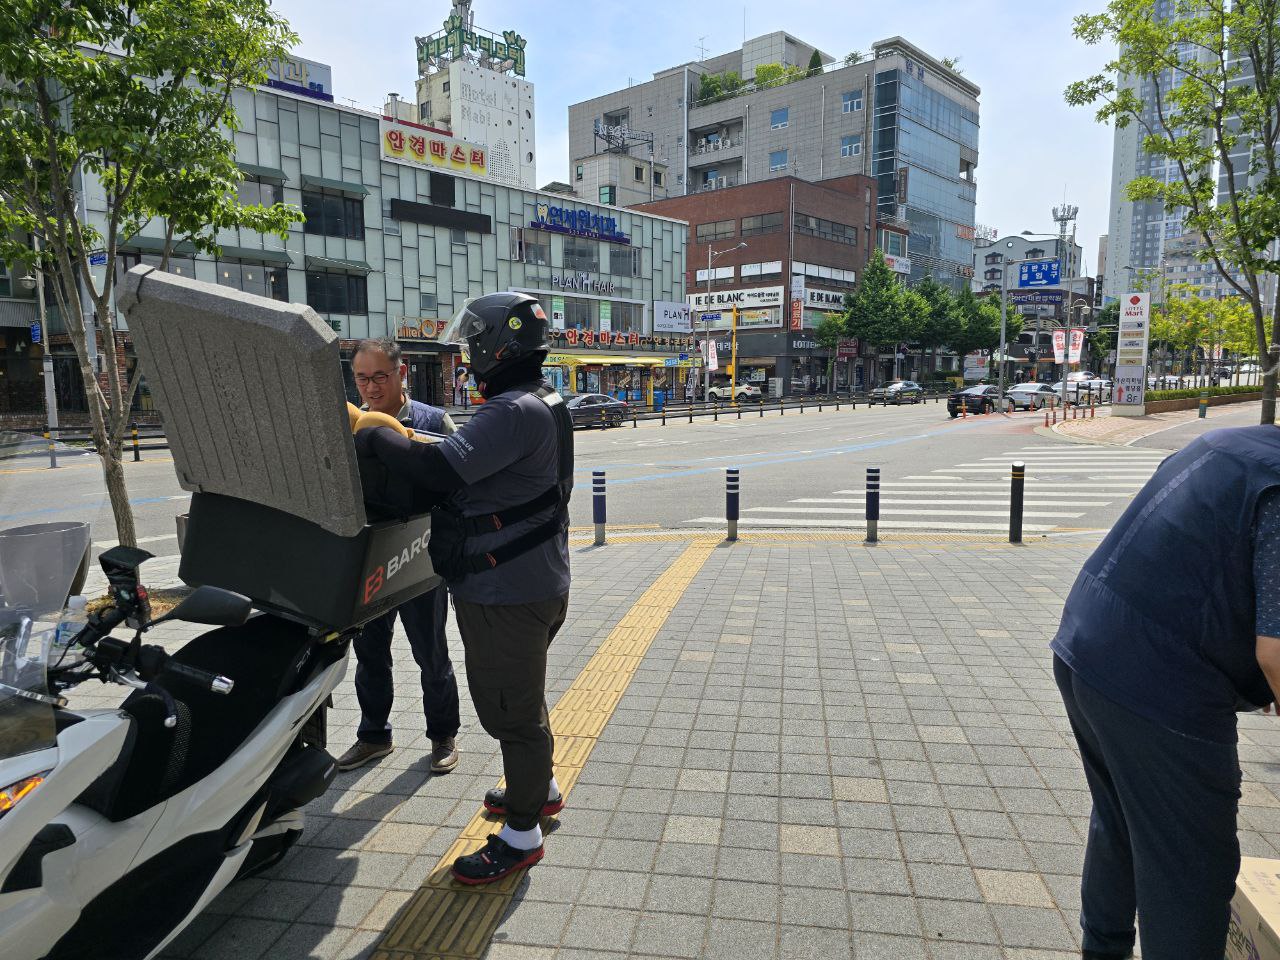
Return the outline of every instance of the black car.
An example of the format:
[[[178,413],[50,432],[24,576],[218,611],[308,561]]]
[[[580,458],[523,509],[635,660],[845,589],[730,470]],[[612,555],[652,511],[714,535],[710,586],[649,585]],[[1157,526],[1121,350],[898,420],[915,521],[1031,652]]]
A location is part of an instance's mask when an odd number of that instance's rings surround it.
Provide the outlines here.
[[[566,399],[566,406],[569,410],[575,427],[583,427],[598,426],[602,428],[621,425],[628,416],[628,403],[601,394],[578,394]]]
[[[1012,402],[1007,397],[1001,403],[998,386],[992,385],[979,385],[955,392],[948,397],[947,408],[949,415],[953,418],[959,417],[963,408],[967,413],[982,414],[1003,410],[1007,412],[1012,409]]]
[[[897,405],[905,402],[918,403],[924,399],[924,389],[916,382],[904,380],[900,380],[873,389],[868,396],[868,402],[871,406],[878,402],[887,406],[891,403]]]

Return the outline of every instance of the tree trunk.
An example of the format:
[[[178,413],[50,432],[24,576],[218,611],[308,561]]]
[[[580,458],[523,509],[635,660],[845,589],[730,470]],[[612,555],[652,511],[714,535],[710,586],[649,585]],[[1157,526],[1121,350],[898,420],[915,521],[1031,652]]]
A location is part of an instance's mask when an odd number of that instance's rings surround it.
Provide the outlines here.
[[[107,489],[117,530],[117,539],[121,545],[137,547],[133,515],[126,486],[123,464],[120,457],[116,455],[101,456],[104,479]]]

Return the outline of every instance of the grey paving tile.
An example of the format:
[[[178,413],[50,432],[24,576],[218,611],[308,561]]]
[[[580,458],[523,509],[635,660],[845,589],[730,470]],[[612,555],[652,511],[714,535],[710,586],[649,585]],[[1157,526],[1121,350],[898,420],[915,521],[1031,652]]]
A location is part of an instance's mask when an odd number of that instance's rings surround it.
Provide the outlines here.
[[[713,917],[710,922],[706,945],[702,955],[707,960],[775,960],[778,950],[777,924],[773,924],[717,917]]]
[[[1075,949],[1075,941],[1060,913],[1049,909],[991,904],[989,908],[999,932],[1001,942],[1008,947],[1030,947],[1063,950]]]
[[[793,926],[783,925],[781,929],[780,960],[850,960],[852,953],[852,942],[847,929],[826,929],[809,926]]]
[[[929,939],[960,941],[971,943],[999,944],[996,929],[983,904],[958,900],[928,899],[917,899],[917,904],[925,937]]]
[[[777,920],[780,888],[775,884],[759,883],[720,879],[713,886],[711,911],[714,916],[750,920]]]
[[[713,882],[708,878],[653,875],[649,881],[644,907],[646,912],[669,913],[686,913],[704,916],[709,912]]]
[[[919,921],[912,898],[905,896],[893,896],[852,891],[849,896],[852,921],[850,929],[866,932],[887,933],[915,937],[920,935]]]
[[[640,915],[634,936],[634,948],[640,953],[669,958],[693,958],[701,955],[707,922],[704,917],[660,912],[646,912]]]
[[[849,906],[848,895],[842,890],[809,889],[798,887],[783,887],[781,902],[781,919],[783,924],[817,927],[828,927],[847,931],[849,927]]]
[[[634,931],[639,919],[638,911],[610,907],[579,906],[574,909],[563,935],[563,944],[568,947],[595,948],[625,952],[630,948]]]

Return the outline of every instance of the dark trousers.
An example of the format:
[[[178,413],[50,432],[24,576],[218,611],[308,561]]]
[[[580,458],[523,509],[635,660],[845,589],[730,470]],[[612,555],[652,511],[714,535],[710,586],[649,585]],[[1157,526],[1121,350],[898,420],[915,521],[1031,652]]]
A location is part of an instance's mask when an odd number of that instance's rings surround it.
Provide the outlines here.
[[[362,714],[357,736],[361,742],[384,744],[391,742],[392,730],[389,719],[394,697],[391,645],[395,619],[398,614],[404,626],[412,653],[419,666],[427,736],[434,741],[456,736],[460,725],[458,686],[448,652],[445,631],[448,608],[447,590],[443,586],[416,597],[366,625],[353,644],[356,657],[355,687]]]
[[[1082,880],[1083,948],[1121,954],[1133,947],[1135,911],[1140,921],[1143,960],[1222,960],[1225,950],[1231,900],[1241,858],[1235,825],[1241,775],[1235,745],[1191,738],[1156,724],[1102,696],[1055,656],[1055,676],[1080,750],[1093,802]]]
[[[464,645],[468,688],[481,725],[500,745],[503,758],[508,825],[517,830],[530,830],[538,823],[551,780],[554,744],[545,697],[546,664],[549,645],[565,620],[568,595],[550,600],[518,605],[485,605],[455,599],[456,617]]]

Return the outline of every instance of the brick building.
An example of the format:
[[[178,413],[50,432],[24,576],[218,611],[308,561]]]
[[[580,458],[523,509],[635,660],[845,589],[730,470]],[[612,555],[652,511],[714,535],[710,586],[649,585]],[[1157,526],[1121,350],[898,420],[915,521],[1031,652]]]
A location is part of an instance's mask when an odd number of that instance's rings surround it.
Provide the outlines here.
[[[785,393],[827,389],[828,351],[818,345],[813,332],[826,312],[842,312],[844,294],[852,291],[876,243],[875,179],[862,175],[850,175],[814,183],[789,176],[641,204],[636,209],[689,222],[685,285],[696,335],[705,328],[713,332],[722,364],[728,364],[732,305],[739,306],[737,376],[765,387],[776,378]],[[871,357],[841,361],[837,368],[836,386],[860,385],[871,381]],[[708,252],[715,256],[708,270]]]

